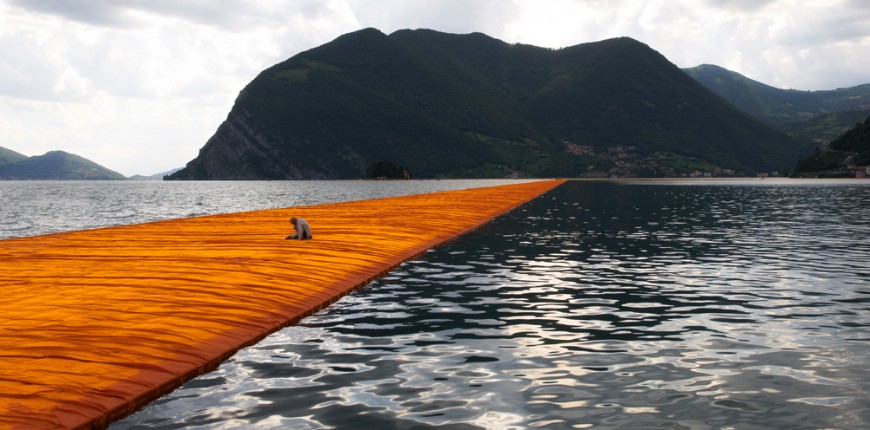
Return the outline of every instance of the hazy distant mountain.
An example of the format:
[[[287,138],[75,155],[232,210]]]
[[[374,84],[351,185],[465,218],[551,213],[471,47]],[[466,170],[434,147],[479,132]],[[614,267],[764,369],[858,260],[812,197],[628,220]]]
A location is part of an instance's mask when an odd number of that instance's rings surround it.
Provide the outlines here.
[[[85,179],[92,180],[115,179],[127,179],[122,175],[79,156],[61,151],[52,151],[40,156],[28,157],[0,148],[0,160],[8,152],[25,158],[16,157],[17,161],[4,164],[0,164],[0,180],[36,180],[40,179],[51,180],[74,180]]]
[[[138,180],[162,180],[166,176],[170,175],[182,169],[183,168],[175,168],[170,170],[147,176],[143,175],[134,175],[129,177],[129,179]]]
[[[703,85],[738,108],[775,127],[783,129],[796,136],[811,140],[829,141],[838,136],[870,114],[870,84],[824,91],[807,91],[778,89],[753,80],[735,72],[713,65],[702,65],[684,70]]]
[[[374,163],[388,162],[407,168],[414,177],[467,177],[621,175],[662,176],[700,171],[750,173],[788,168],[812,150],[723,101],[647,45],[625,37],[556,50],[503,42],[482,34],[455,35],[426,30],[400,30],[388,36],[372,28],[339,37],[332,42],[297,55],[262,72],[242,90],[227,118],[187,167],[169,177],[173,179],[256,179],[361,178]]]
[[[28,157],[24,155],[8,149],[0,147],[0,166],[1,166],[18,162],[28,158]]]

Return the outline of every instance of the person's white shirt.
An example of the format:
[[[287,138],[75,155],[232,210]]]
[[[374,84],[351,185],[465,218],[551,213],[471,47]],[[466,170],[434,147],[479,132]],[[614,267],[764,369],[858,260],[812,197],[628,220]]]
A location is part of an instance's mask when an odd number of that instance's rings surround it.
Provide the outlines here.
[[[305,220],[301,218],[292,217],[291,222],[294,226],[296,233],[291,236],[287,237],[287,239],[312,239],[313,235],[309,223]]]

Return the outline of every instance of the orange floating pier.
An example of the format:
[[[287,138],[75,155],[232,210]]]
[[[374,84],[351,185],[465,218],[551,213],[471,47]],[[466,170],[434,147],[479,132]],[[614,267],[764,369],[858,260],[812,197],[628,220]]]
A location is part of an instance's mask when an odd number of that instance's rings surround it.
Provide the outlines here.
[[[103,428],[198,375],[209,371],[239,350],[323,307],[350,291],[362,286],[406,260],[471,229],[563,183],[558,179],[500,186],[352,202],[219,215],[15,239],[0,240],[0,429]],[[283,240],[292,231],[289,216],[305,217],[312,225],[314,241]]]

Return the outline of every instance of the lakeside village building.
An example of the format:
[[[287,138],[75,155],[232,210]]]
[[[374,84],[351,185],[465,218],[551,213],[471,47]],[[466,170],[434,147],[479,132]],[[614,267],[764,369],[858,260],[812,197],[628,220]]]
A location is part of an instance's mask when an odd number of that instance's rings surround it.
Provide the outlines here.
[[[855,172],[855,178],[870,178],[870,166],[851,166],[849,169]]]

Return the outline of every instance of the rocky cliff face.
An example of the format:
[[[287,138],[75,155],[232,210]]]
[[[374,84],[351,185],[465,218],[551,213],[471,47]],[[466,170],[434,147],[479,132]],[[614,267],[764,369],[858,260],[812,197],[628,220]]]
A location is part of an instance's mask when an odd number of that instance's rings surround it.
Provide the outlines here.
[[[257,119],[251,112],[243,110],[234,111],[201,150],[197,158],[189,163],[186,168],[170,176],[174,179],[275,180],[330,179],[345,176],[346,166],[350,165],[352,170],[364,169],[364,159],[351,148],[346,146],[338,150],[337,158],[312,159],[311,155],[306,153],[312,143],[308,141],[300,141],[291,135],[278,135],[269,132],[268,125]]]
[[[373,163],[388,162],[407,167],[414,177],[580,176],[592,172],[639,176],[677,175],[699,168],[748,174],[790,166],[808,149],[745,114],[714,95],[649,47],[631,39],[616,39],[555,50],[505,43],[482,34],[454,35],[425,30],[399,31],[388,36],[372,28],[340,37],[333,42],[299,54],[262,72],[241,92],[225,122],[189,164],[169,179],[308,179],[361,178]]]

